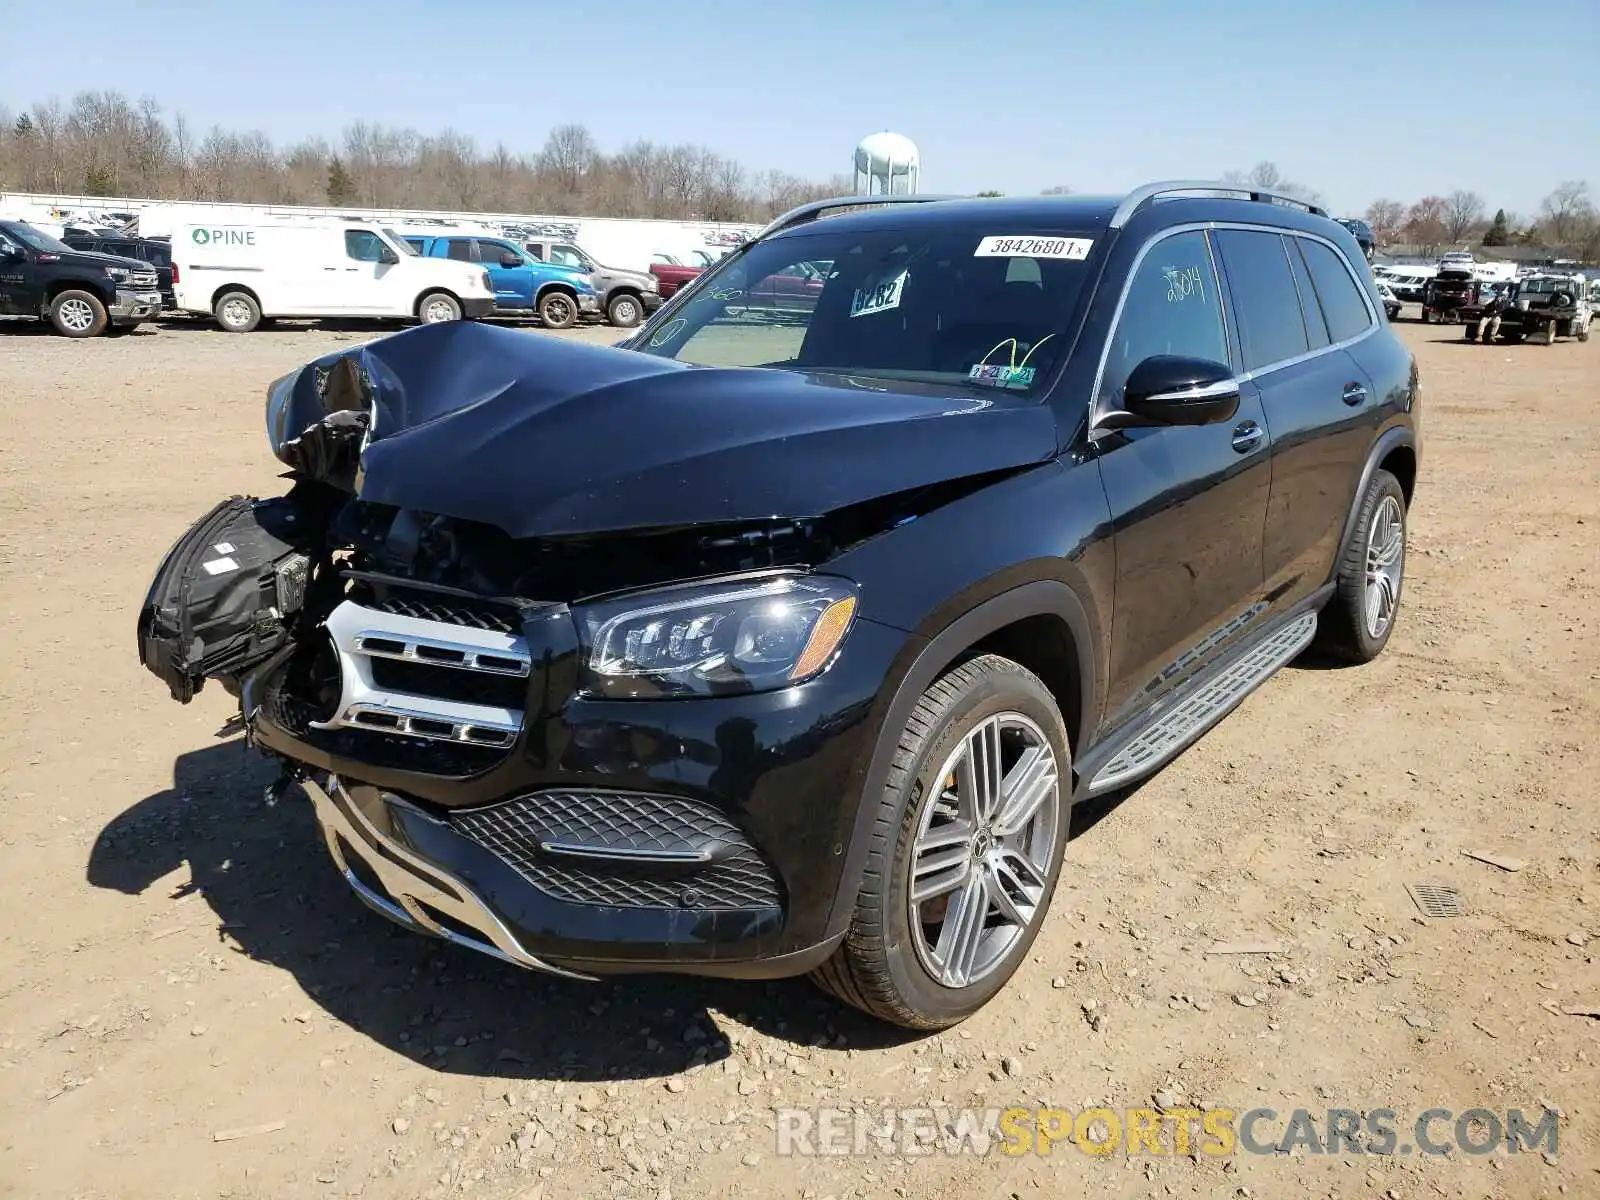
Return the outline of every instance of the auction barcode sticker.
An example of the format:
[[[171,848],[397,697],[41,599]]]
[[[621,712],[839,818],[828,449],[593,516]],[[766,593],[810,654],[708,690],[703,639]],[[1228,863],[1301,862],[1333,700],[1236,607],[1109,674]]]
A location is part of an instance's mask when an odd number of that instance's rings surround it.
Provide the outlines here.
[[[987,236],[980,241],[973,257],[1028,257],[1050,259],[1083,260],[1093,245],[1092,239],[1027,236]]]

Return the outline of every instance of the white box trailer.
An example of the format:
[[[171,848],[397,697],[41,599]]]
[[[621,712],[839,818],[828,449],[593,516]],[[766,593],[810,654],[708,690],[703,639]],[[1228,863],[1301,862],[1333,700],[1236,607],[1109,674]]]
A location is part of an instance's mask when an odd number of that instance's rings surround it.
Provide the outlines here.
[[[182,311],[214,316],[224,330],[248,333],[265,317],[347,317],[416,319],[428,322],[484,317],[494,311],[494,292],[486,271],[479,265],[422,257],[389,227],[366,222],[334,219],[258,220],[242,224],[236,217],[233,223],[175,224],[171,237],[175,304]]]

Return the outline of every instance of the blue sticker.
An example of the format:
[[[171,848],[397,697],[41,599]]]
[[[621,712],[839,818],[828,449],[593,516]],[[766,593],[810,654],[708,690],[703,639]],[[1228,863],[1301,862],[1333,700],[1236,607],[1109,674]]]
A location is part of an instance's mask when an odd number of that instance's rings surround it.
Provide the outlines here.
[[[998,364],[980,364],[972,367],[969,372],[969,381],[983,386],[1006,387],[1026,387],[1032,384],[1035,374],[1035,369],[1031,367],[1015,367]]]

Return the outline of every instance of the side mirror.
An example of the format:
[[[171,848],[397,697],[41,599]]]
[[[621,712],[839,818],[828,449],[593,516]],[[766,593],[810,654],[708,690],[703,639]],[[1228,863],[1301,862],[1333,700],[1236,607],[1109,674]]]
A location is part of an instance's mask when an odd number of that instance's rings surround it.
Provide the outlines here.
[[[1131,371],[1124,388],[1122,412],[1106,414],[1099,423],[1100,429],[1160,425],[1199,425],[1228,420],[1237,412],[1240,396],[1239,387],[1229,366],[1212,360],[1180,356],[1158,355],[1144,359]]]
[[[380,251],[378,262],[382,264],[389,265],[398,264],[400,260],[398,254],[388,247],[383,247]]]
[[[523,260],[513,253],[506,251],[499,257],[499,265],[506,268],[514,268],[523,265]]]

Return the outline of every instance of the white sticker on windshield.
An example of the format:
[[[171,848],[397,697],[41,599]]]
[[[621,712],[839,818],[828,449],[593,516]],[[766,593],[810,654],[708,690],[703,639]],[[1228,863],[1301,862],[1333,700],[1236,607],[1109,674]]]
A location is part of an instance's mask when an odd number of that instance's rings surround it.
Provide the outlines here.
[[[879,280],[855,291],[850,314],[851,318],[889,311],[899,306],[909,271],[908,267],[890,277]]]
[[[1093,245],[1092,239],[1027,236],[987,236],[982,239],[974,253],[974,257],[1028,257],[1048,259],[1083,260]]]
[[[220,574],[239,570],[239,565],[231,556],[202,562],[202,566],[207,573],[214,576]]]
[[[212,549],[220,555],[230,555],[235,552],[235,547],[230,543],[224,542],[220,542],[213,545]]]

